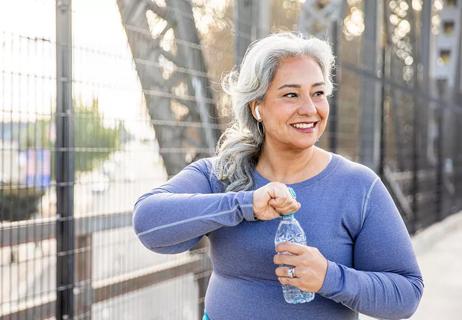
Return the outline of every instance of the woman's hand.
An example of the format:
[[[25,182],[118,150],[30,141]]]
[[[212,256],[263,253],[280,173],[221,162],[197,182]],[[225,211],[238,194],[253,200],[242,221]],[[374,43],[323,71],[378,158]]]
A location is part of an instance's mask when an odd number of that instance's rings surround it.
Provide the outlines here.
[[[299,209],[301,205],[291,195],[288,188],[285,184],[278,182],[271,182],[253,192],[253,209],[255,217],[260,220],[271,220],[285,214],[293,213]]]
[[[285,265],[294,266],[294,278],[289,278],[289,271],[290,267],[280,267],[276,268],[275,272],[281,284],[290,285],[294,286],[304,291],[317,292],[321,289],[326,275],[328,264],[327,260],[320,252],[317,248],[303,245],[286,242],[277,245],[275,250],[279,253],[274,256],[274,263],[280,265],[284,264]]]

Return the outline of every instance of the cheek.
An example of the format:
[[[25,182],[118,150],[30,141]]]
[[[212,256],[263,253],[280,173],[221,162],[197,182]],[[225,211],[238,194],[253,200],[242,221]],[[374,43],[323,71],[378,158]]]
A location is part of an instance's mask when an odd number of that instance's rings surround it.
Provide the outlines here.
[[[319,116],[320,116],[323,122],[326,122],[329,117],[329,104],[327,102],[324,104],[322,104],[317,108]]]
[[[325,101],[325,102],[319,105],[318,108],[318,112],[320,116],[324,119],[327,119],[329,115],[329,109],[330,109],[329,105],[327,101]]]
[[[276,111],[272,113],[271,112],[271,117],[266,121],[267,125],[276,130],[285,129],[287,126],[288,119],[290,119],[293,113],[292,112],[290,108],[283,108],[282,106],[281,110]]]
[[[329,114],[329,106],[326,101],[326,104],[318,108],[318,113],[322,119],[320,128],[319,129],[320,133],[322,134],[324,131],[327,125]]]

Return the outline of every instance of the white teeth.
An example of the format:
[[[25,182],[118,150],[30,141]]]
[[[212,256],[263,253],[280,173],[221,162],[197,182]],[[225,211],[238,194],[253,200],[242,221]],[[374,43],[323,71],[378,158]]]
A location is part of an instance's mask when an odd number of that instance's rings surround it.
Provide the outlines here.
[[[291,125],[295,127],[296,128],[303,129],[310,128],[314,127],[314,122],[311,123],[301,123],[293,124]]]

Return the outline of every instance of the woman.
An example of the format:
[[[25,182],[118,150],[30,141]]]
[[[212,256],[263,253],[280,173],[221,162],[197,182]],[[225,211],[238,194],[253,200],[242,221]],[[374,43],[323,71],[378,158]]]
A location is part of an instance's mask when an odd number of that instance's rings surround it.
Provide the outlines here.
[[[216,157],[198,160],[188,166],[162,186],[142,196],[135,205],[134,226],[139,239],[147,248],[160,253],[177,253],[189,250],[204,236],[209,237],[213,269],[205,301],[207,313],[211,320],[262,319],[356,319],[359,312],[376,317],[394,319],[410,317],[416,309],[423,291],[422,279],[406,228],[387,190],[377,175],[366,167],[315,146],[326,128],[329,112],[327,97],[332,91],[330,75],[333,59],[329,44],[314,38],[306,39],[288,32],[269,36],[250,45],[238,72],[232,71],[224,81],[224,89],[232,96],[235,124],[222,136]],[[280,216],[294,211],[307,236],[307,246],[284,243],[274,249],[274,239]],[[280,284],[289,284],[317,294],[313,302],[293,305],[284,301]],[[290,196],[288,185],[296,191],[297,201]]]

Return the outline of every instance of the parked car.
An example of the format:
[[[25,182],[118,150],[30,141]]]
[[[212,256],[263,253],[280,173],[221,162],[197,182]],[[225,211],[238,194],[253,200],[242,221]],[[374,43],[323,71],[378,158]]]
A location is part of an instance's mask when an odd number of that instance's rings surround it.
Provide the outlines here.
[[[102,193],[108,190],[110,185],[110,181],[107,175],[103,174],[93,174],[90,182],[91,186],[91,191],[94,193]]]

